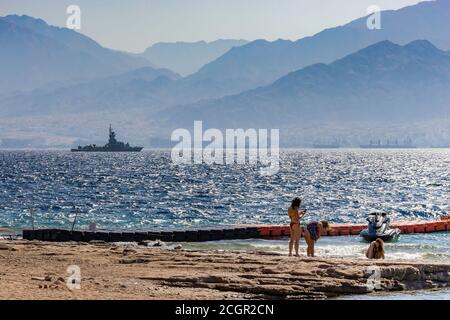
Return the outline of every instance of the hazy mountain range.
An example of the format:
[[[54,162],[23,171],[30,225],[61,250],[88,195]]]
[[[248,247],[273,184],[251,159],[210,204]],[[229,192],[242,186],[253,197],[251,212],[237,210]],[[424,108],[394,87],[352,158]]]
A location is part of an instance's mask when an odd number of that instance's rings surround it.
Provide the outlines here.
[[[139,101],[136,105],[141,105],[147,98],[149,110],[180,104],[190,104],[200,100],[223,97],[270,84],[288,73],[316,63],[330,63],[375,43],[386,40],[399,44],[405,44],[415,40],[425,39],[430,41],[439,48],[445,50],[450,50],[450,0],[438,0],[419,4],[394,11],[382,12],[382,30],[369,30],[366,25],[366,18],[358,19],[343,26],[329,29],[312,36],[294,42],[283,40],[272,42],[258,40],[239,47],[234,47],[217,59],[201,68],[198,72],[177,81],[146,83],[140,83],[132,90]],[[80,108],[72,104],[85,103],[85,100],[73,101],[71,93],[65,97],[61,97],[61,92],[56,92],[61,98],[55,99],[48,95],[48,110],[68,110]],[[26,94],[14,100],[9,98],[4,109],[16,109],[17,104],[33,105],[34,101],[43,101],[32,94]],[[88,71],[103,78],[102,72],[92,71],[102,67],[98,66]],[[104,103],[114,106],[116,95],[112,94],[110,100]],[[80,34],[67,29],[55,28],[63,30],[72,36]],[[63,104],[51,105],[55,101],[64,101],[72,106]],[[127,102],[129,107],[133,107],[135,103],[132,99]],[[33,69],[28,65],[24,70]],[[123,105],[121,99],[116,104]],[[83,69],[77,68],[78,72]],[[63,69],[68,66],[64,64]]]
[[[345,25],[325,30],[311,37],[307,37],[296,41],[280,40],[272,42],[261,40],[253,41],[246,45],[232,49],[222,56],[204,67],[191,77],[193,81],[204,81],[209,80],[219,84],[229,93],[235,93],[269,84],[290,72],[315,63],[330,63],[349,54],[375,43],[385,40],[400,44],[405,44],[418,39],[427,39],[440,48],[446,50],[450,50],[450,0],[439,0],[437,1],[424,2],[394,11],[383,11],[381,17],[381,30],[368,30],[367,25],[367,18],[360,18]]]
[[[149,146],[163,144],[169,139],[171,130],[177,127],[191,127],[193,120],[204,120],[206,126],[282,128],[282,145],[304,146],[316,141],[330,141],[337,138],[349,147],[373,138],[396,138],[411,137],[420,145],[441,145],[450,143],[450,65],[448,51],[450,47],[450,0],[437,0],[382,13],[382,30],[367,30],[365,17],[342,26],[328,29],[314,36],[294,41],[279,40],[272,42],[260,40],[232,48],[191,75],[184,77],[139,55],[133,55],[104,48],[91,39],[71,30],[49,26],[44,21],[24,16],[10,16],[0,19],[0,68],[6,72],[0,73],[0,140],[12,142],[21,138],[26,146],[67,146],[78,142],[104,142],[106,126],[112,121],[129,140]],[[151,50],[155,56],[173,50],[175,45]],[[206,62],[210,46],[198,56]],[[185,65],[190,68],[196,63],[186,55]],[[174,62],[173,56],[168,55],[165,64]]]
[[[196,42],[191,42],[157,43],[146,49],[141,55],[146,58],[157,66],[170,69],[178,73],[183,76],[186,76],[196,72],[204,65],[213,61],[234,47],[238,47],[248,43],[246,40],[221,39],[211,42],[200,41]]]
[[[10,95],[3,99],[1,103],[4,107],[0,109],[0,115],[5,116],[9,116],[57,114],[78,113],[89,111],[125,111],[129,108],[141,108],[145,110],[155,110],[167,104],[157,99],[147,87],[154,87],[165,86],[170,82],[181,78],[180,76],[167,69],[155,69],[151,67],[143,67],[122,74],[96,79],[78,84],[67,86],[63,86],[50,91],[45,89],[35,90],[29,94]]]
[[[173,109],[167,123],[176,126],[187,126],[197,119],[202,119],[206,125],[221,128],[246,127],[263,128],[272,127],[295,126],[300,123],[315,121],[339,122],[352,121],[411,121],[435,119],[444,116],[450,117],[450,53],[440,50],[427,40],[417,40],[406,45],[401,46],[385,40],[347,56],[330,64],[316,64],[288,74],[270,85],[252,90],[236,95],[198,103]]]
[[[12,15],[0,18],[0,72],[0,93],[17,90],[24,91],[34,89],[45,85],[73,83],[107,76],[146,66],[151,66],[150,62],[142,57],[135,57],[125,53],[104,48],[91,39],[79,33],[69,29],[50,26],[42,20],[26,16]]]

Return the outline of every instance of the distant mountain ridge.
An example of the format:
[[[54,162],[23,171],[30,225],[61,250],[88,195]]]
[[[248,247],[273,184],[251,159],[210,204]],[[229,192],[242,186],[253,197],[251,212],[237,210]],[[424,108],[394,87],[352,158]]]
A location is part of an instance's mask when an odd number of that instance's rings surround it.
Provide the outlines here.
[[[35,90],[29,94],[21,95],[13,95],[3,99],[1,104],[0,115],[5,116],[36,115],[78,113],[85,112],[93,110],[98,111],[109,111],[113,112],[120,111],[126,112],[129,108],[140,108],[149,111],[165,106],[151,91],[147,91],[147,87],[152,87],[165,86],[169,83],[182,77],[168,69],[155,69],[151,67],[143,67],[122,74],[96,79],[90,81],[68,86],[62,86],[54,90]]]
[[[10,92],[15,90],[26,91],[54,83],[73,83],[107,76],[146,66],[152,66],[147,60],[141,57],[133,57],[128,54],[104,48],[88,37],[69,29],[50,26],[43,20],[25,16],[10,15],[5,17],[0,17],[0,70],[0,93]]]
[[[355,121],[381,121],[387,123],[394,121],[418,121],[441,118],[450,118],[450,53],[438,49],[427,40],[418,40],[402,46],[386,40],[370,46],[346,57],[329,64],[316,64],[288,74],[270,85],[236,95],[175,108],[167,121],[167,125],[184,126],[191,124],[195,120],[202,120],[207,126],[223,128],[244,127],[277,127],[294,126],[299,123],[318,121],[338,122]]]
[[[158,66],[172,70],[184,76],[197,72],[202,66],[213,61],[234,47],[239,47],[249,42],[245,40],[222,39],[210,42],[201,41],[195,42],[163,42],[157,43],[146,49],[141,55]]]
[[[263,40],[258,40],[238,47],[234,47],[217,59],[201,68],[198,72],[176,81],[164,81],[141,84],[136,88],[132,89],[136,98],[143,103],[146,98],[149,104],[157,103],[161,107],[168,107],[179,104],[190,104],[201,100],[218,98],[243,92],[261,86],[267,85],[291,72],[315,63],[329,63],[377,42],[392,38],[400,40],[392,42],[402,44],[419,39],[429,40],[441,47],[450,47],[450,38],[446,30],[450,30],[450,0],[439,0],[427,2],[393,11],[382,12],[382,30],[367,30],[366,25],[366,18],[358,19],[344,26],[328,29],[314,36],[301,39],[295,42],[284,40],[270,42]],[[72,59],[76,68],[66,71],[69,67],[65,63],[59,68],[75,77],[81,72],[84,76],[90,72],[99,74],[102,78],[107,70],[96,71],[103,66],[89,54],[95,67],[86,68],[81,64],[77,66],[76,57]],[[28,100],[25,104],[32,105],[35,98],[31,93],[17,99],[23,101]],[[15,108],[13,100],[9,98],[7,107]],[[31,79],[39,78],[40,73]],[[60,64],[56,63],[53,67],[57,68]],[[11,76],[13,84],[15,76]],[[56,100],[50,98],[49,103]],[[76,85],[80,82],[77,77]],[[128,103],[133,105],[133,100]]]
[[[367,21],[366,17],[355,20],[345,25],[325,30],[313,36],[304,38],[296,41],[279,40],[272,42],[261,40],[253,41],[243,46],[234,48],[219,58],[203,67],[196,73],[189,77],[193,82],[208,81],[220,84],[227,94],[237,93],[269,84],[290,72],[317,63],[330,63],[351,53],[383,40],[388,40],[400,44],[405,44],[418,39],[425,39],[430,41],[441,49],[450,51],[450,37],[448,31],[450,27],[450,0],[425,1],[424,2],[397,10],[381,11],[382,30],[369,30],[366,25]]]
[[[58,27],[49,25],[43,20],[24,15],[8,15],[8,16],[1,18],[3,20],[30,30],[33,32],[54,40],[62,44],[75,51],[86,53],[115,67],[119,72],[140,67],[147,66],[155,67],[149,61],[142,57],[132,57],[127,53],[105,48],[90,38],[80,33],[67,28]]]

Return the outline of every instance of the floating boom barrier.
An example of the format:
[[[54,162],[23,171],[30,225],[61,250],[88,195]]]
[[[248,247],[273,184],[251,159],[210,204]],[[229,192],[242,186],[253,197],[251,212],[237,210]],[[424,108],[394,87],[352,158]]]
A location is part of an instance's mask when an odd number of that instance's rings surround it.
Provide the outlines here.
[[[402,221],[390,224],[391,228],[396,228],[400,229],[402,234],[423,233],[443,232],[450,231],[450,216],[442,216],[440,221],[425,221],[421,220],[411,221]],[[321,236],[344,236],[359,235],[361,231],[367,228],[367,224],[335,224],[330,227],[332,228]],[[265,237],[270,238],[286,236],[290,236],[290,230],[289,226],[259,226],[258,228],[260,237]]]
[[[82,242],[89,242],[94,240],[108,242],[133,242],[154,241],[159,240],[165,242],[200,242],[226,240],[251,239],[276,239],[290,236],[290,230],[289,226],[277,225],[245,225],[232,228],[197,230],[171,231],[114,232],[104,231],[93,232],[89,231],[74,231],[58,229],[49,229],[23,230],[23,238],[27,240],[35,240],[57,242],[65,242],[69,241]],[[400,229],[402,234],[442,232],[450,231],[450,216],[442,216],[440,221],[425,221],[421,220],[411,221],[402,221],[391,224],[391,227]],[[334,224],[323,236],[357,236],[362,230],[368,227],[364,224]]]
[[[97,232],[83,231],[75,231],[55,229],[23,230],[23,238],[29,240],[36,240],[58,242],[74,241],[79,242],[89,242],[95,240],[107,242],[131,242],[154,241],[159,240],[165,242],[200,242],[224,240],[251,239],[260,238],[259,229],[255,227],[240,227],[238,228],[202,230],[170,231],[166,231],[156,232],[152,231],[146,232],[115,232],[101,231]]]

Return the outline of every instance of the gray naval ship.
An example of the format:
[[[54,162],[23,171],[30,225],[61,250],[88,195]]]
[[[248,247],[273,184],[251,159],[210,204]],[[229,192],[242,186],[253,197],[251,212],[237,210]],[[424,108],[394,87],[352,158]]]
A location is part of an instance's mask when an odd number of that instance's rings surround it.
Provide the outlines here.
[[[104,146],[98,146],[94,144],[86,146],[79,146],[75,149],[71,149],[71,152],[140,152],[144,147],[130,147],[129,143],[125,143],[117,141],[115,133],[110,124],[109,131],[109,139],[108,143]]]

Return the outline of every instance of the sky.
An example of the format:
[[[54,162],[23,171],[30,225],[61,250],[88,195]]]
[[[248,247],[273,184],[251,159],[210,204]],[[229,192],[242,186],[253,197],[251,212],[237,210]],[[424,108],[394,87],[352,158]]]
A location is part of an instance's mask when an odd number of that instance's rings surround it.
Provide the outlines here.
[[[125,0],[0,0],[0,16],[11,14],[24,14],[44,19],[49,24],[65,27],[68,16],[65,9],[70,5],[78,5],[81,10],[81,28],[80,32],[92,38],[105,47],[137,53],[157,42],[194,41],[213,41],[219,39],[244,39],[248,40],[263,39],[269,40],[284,39],[294,40],[317,33],[326,28],[344,24],[352,20],[366,15],[367,8],[372,5],[377,5],[383,10],[396,9],[421,2],[417,0]]]

